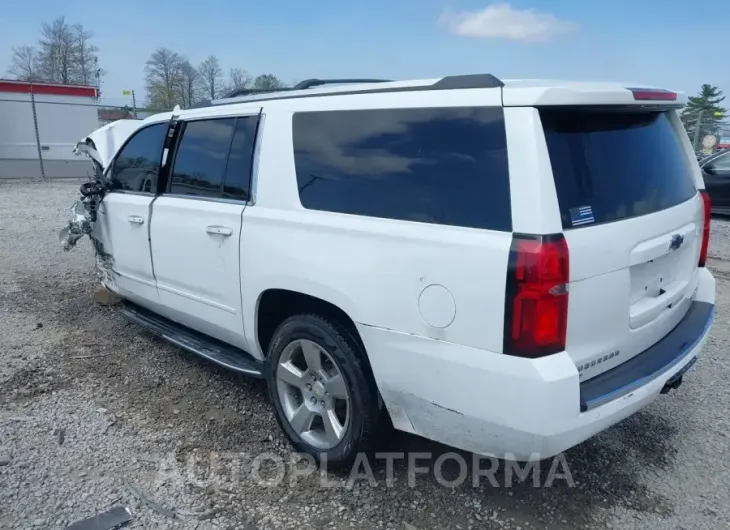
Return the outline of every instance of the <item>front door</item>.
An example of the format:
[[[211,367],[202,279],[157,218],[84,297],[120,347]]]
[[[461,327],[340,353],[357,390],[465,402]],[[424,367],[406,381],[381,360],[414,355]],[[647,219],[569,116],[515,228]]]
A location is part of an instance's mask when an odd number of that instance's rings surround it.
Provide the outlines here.
[[[109,287],[124,297],[144,305],[157,302],[158,298],[153,271],[149,241],[150,216],[161,158],[164,139],[169,122],[163,122],[144,127],[131,136],[115,157],[106,175],[111,189],[104,198],[98,210],[98,219],[95,225],[95,236],[101,243],[99,250],[100,268]]]
[[[252,156],[258,118],[256,114],[248,116],[183,121],[180,130],[181,137],[174,152],[167,188],[154,202],[151,229],[151,244],[155,275],[161,303],[170,318],[199,331],[240,347],[245,347],[241,298],[240,245],[243,212],[249,198]]]

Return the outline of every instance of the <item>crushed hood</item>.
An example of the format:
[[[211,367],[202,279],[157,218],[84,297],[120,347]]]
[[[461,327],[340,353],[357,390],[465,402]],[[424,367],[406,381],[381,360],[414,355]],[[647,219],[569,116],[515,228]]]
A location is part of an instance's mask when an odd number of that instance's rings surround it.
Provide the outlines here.
[[[77,155],[85,155],[92,159],[98,165],[102,172],[107,168],[117,151],[130,136],[135,131],[142,125],[142,120],[134,120],[126,119],[116,121],[108,124],[98,129],[81,139],[76,145],[73,152]]]

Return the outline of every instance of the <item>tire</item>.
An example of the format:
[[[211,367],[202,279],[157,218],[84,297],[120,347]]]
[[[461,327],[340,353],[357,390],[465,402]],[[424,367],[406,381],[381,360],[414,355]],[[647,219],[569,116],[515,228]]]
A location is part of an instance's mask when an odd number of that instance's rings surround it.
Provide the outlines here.
[[[352,464],[359,453],[370,454],[377,444],[380,418],[388,414],[381,414],[377,389],[363,350],[342,325],[314,314],[301,314],[290,317],[280,324],[273,336],[267,356],[265,372],[269,396],[280,426],[296,450],[310,455],[318,462],[325,463],[329,469],[340,469]],[[315,362],[306,361],[316,357],[320,359],[322,367],[318,369]],[[342,386],[343,381],[347,398],[341,400]],[[343,401],[347,407],[347,413],[343,414]],[[320,349],[315,354],[312,344]]]

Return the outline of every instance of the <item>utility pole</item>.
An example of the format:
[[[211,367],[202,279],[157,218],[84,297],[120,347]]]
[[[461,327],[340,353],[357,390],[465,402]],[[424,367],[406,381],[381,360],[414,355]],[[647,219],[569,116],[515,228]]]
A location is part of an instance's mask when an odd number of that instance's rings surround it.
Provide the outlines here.
[[[136,102],[136,98],[135,91],[133,90],[123,90],[122,93],[124,95],[131,95],[133,106],[133,114],[134,120],[138,118]]]
[[[695,128],[693,142],[693,147],[696,152],[699,149],[700,133],[702,118],[704,111],[703,109],[700,109],[698,113],[697,122]]]
[[[44,168],[44,164],[40,139],[37,115],[35,96],[33,83],[31,81],[30,87],[30,91],[32,110],[32,117],[33,117],[35,133],[37,149],[39,160],[41,177],[42,181],[46,181]]]
[[[94,75],[96,83],[97,92],[96,97],[97,104],[99,103],[101,96],[101,70],[98,66],[98,58],[94,58],[94,65],[95,71]]]

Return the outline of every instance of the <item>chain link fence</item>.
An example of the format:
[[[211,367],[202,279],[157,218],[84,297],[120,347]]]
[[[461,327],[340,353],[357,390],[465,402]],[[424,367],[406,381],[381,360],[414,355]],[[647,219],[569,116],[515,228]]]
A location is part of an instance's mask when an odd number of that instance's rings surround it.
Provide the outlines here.
[[[30,179],[42,181],[63,178],[82,178],[92,175],[93,169],[87,157],[74,155],[73,150],[79,140],[100,127],[121,119],[143,119],[166,109],[135,108],[131,106],[109,105],[87,98],[65,97],[49,97],[31,92],[30,94],[0,94],[0,180],[11,179]]]

